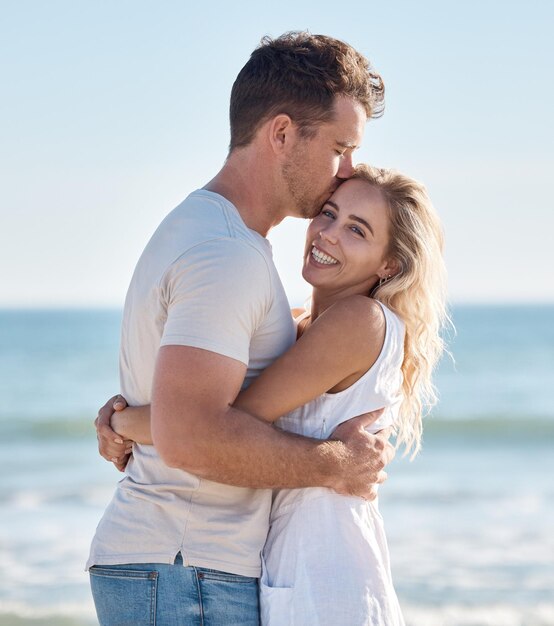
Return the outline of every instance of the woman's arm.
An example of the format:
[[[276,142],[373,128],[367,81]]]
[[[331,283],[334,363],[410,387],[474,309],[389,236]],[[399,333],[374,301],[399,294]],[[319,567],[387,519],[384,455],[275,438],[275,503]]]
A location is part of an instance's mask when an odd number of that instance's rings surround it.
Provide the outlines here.
[[[98,446],[100,455],[108,461],[113,462],[119,471],[124,471],[131,454],[133,442],[148,444],[152,443],[150,427],[150,406],[128,407],[125,398],[119,394],[106,402],[100,409],[94,423],[97,432]]]
[[[383,312],[378,302],[363,296],[353,296],[343,299],[329,308],[311,325],[291,348],[264,371],[247,389],[240,393],[233,405],[270,422],[328,391],[338,391],[351,385],[371,367],[378,357],[384,342],[386,324]]]
[[[150,426],[150,404],[145,406],[127,407],[120,411],[116,411],[111,418],[111,425],[113,430],[121,435],[126,439],[138,443],[143,444],[152,445],[152,438]]]

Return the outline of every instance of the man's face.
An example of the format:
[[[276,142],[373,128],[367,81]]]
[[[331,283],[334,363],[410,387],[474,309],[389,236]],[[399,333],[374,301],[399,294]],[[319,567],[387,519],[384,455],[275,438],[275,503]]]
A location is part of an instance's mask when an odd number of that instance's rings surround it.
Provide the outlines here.
[[[320,124],[314,137],[306,139],[298,138],[288,157],[283,163],[282,172],[292,207],[291,214],[297,217],[312,218],[318,215],[324,203],[344,180],[353,174],[352,152],[360,145],[367,119],[364,109],[360,104],[344,97],[337,97],[335,101],[335,121]]]

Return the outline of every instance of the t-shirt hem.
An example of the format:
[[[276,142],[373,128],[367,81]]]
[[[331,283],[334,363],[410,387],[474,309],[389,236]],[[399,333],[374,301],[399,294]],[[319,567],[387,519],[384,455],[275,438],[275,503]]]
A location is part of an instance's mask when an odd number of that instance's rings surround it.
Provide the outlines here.
[[[85,572],[95,565],[100,566],[118,565],[123,564],[153,563],[173,564],[178,550],[171,554],[165,553],[101,555],[92,555],[88,560],[85,567]],[[184,566],[192,566],[208,568],[232,574],[249,577],[259,578],[261,574],[261,562],[259,566],[250,566],[227,561],[208,559],[187,553],[183,558]]]
[[[240,565],[238,564],[225,561],[209,559],[187,553],[186,558],[187,565],[212,569],[243,576],[259,578],[261,574],[261,563],[257,566]]]
[[[154,563],[173,564],[178,550],[172,555],[168,555],[168,553],[134,554],[97,555],[91,555],[88,560],[85,566],[85,571],[88,571],[92,566],[97,565],[101,566],[112,565],[146,563]]]

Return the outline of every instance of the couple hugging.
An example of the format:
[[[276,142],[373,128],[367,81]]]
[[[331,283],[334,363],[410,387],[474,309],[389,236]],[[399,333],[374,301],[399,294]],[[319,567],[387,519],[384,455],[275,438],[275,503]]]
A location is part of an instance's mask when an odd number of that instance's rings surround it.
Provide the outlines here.
[[[398,172],[352,163],[353,151],[360,145],[367,120],[383,113],[384,85],[363,55],[337,39],[300,32],[263,40],[238,75],[232,89],[230,108],[231,139],[229,157],[215,178],[189,196],[163,220],[138,261],[125,302],[120,355],[121,392],[101,409],[97,422],[100,452],[126,472],[97,528],[87,565],[99,621],[103,626],[155,624],[159,626],[212,625],[400,625],[404,622],[392,584],[387,545],[375,495],[394,452],[388,436],[417,453],[420,444],[422,410],[434,400],[431,373],[444,347],[439,333],[446,319],[441,227],[423,185]],[[291,312],[265,235],[287,215],[309,219],[302,274],[313,287],[309,310]]]

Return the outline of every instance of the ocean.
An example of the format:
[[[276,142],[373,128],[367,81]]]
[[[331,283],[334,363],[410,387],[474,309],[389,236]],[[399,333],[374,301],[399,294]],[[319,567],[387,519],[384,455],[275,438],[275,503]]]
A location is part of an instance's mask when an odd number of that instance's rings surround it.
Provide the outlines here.
[[[381,490],[380,505],[387,528],[395,583],[408,626],[554,626],[554,401],[549,394],[554,390],[554,306],[458,306],[453,315],[457,333],[449,345],[454,359],[444,358],[436,377],[441,402],[426,419],[423,452],[412,462],[398,454],[388,471],[390,477]],[[117,360],[120,311],[4,311],[0,312],[0,626],[87,626],[96,622],[84,566],[94,529],[120,475],[97,454],[93,420],[100,405],[118,390]]]

